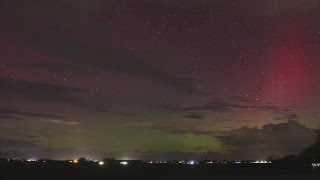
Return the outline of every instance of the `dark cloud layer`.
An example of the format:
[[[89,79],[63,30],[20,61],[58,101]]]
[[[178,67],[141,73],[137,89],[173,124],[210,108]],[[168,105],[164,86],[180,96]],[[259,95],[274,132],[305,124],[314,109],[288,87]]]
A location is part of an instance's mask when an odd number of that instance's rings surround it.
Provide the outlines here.
[[[204,116],[202,114],[196,113],[190,113],[183,116],[190,119],[204,119]]]
[[[275,124],[270,124],[264,125],[261,129],[255,128],[244,127],[227,132],[223,135],[219,136],[218,137],[225,146],[229,149],[231,157],[241,156],[247,159],[265,159],[269,156],[280,157],[290,154],[296,154],[300,152],[305,148],[311,145],[314,141],[315,134],[315,130],[307,128],[296,121],[289,121],[285,123]]]
[[[161,109],[165,111],[172,112],[180,112],[197,111],[203,111],[222,112],[232,112],[234,108],[240,108],[244,107],[239,104],[233,104],[228,102],[218,101],[212,101],[198,106],[182,107],[170,105],[165,105],[161,106]]]
[[[27,62],[19,62],[11,63],[13,62],[7,63],[5,65],[6,67],[13,68],[21,68],[26,69],[39,70],[39,69],[43,70],[44,69],[53,72],[65,72],[73,70],[81,69],[78,65],[62,62],[56,62],[52,61],[46,62],[33,62],[31,59],[30,62],[26,63]]]
[[[202,119],[206,116],[200,114],[200,112],[209,112],[232,113],[246,109],[247,110],[249,109],[253,111],[271,113],[274,120],[299,120],[300,116],[294,112],[294,107],[290,107],[275,105],[267,103],[260,103],[258,104],[254,101],[248,99],[242,98],[227,98],[224,100],[211,101],[197,106],[192,106],[186,107],[175,105],[164,105],[160,106],[160,110],[173,113],[187,112],[190,113],[184,116],[185,117],[197,119]]]
[[[27,112],[14,110],[10,108],[2,107],[0,107],[0,114],[3,118],[10,119],[20,119],[20,117],[24,117],[41,118],[55,119],[59,119],[63,120],[68,118],[67,117],[58,115],[42,113]]]
[[[26,98],[30,100],[42,101],[57,102],[66,102],[73,103],[71,102],[79,103],[79,101],[74,95],[74,94],[86,92],[82,89],[71,87],[60,85],[55,85],[46,83],[26,81],[17,79],[13,79],[0,77],[0,87],[1,85],[0,91],[1,95],[5,94],[10,95]]]
[[[281,114],[278,116],[273,117],[273,119],[278,120],[288,120],[286,119],[293,120],[299,120],[300,118],[301,117],[297,114],[291,113],[287,114],[282,114],[281,116]]]
[[[4,115],[0,115],[0,119],[4,119],[15,120],[23,120],[23,118],[19,117]],[[1,113],[0,112],[0,114],[1,114]]]
[[[12,147],[15,148],[36,148],[40,147],[39,145],[34,142],[36,141],[30,140],[22,140],[2,138],[0,138],[0,153],[1,151],[1,147],[12,148]]]

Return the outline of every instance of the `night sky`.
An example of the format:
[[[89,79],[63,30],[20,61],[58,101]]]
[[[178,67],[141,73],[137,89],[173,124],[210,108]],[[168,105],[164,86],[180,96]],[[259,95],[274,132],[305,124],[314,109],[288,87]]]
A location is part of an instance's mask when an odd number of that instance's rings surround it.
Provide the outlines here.
[[[141,0],[137,1],[123,0],[57,0],[53,1],[33,0],[0,0],[0,157],[73,159],[83,156],[94,159],[108,157],[120,159],[156,159],[160,160],[187,159],[265,159],[269,156],[278,157],[298,153],[314,142],[315,129],[319,127],[320,101],[320,10],[319,0]]]

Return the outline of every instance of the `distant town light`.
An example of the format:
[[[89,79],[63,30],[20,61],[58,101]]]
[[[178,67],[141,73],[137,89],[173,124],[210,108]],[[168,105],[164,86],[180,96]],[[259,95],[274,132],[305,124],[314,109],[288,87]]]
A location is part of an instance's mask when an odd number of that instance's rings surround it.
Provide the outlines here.
[[[78,160],[74,160],[71,162],[75,163],[78,163]]]
[[[33,159],[29,159],[26,161],[31,162],[36,162],[38,160]]]
[[[128,165],[128,162],[126,161],[121,161],[120,164],[123,165]]]
[[[191,160],[186,163],[189,165],[193,165],[197,164],[197,162],[193,160]]]
[[[258,164],[269,164],[273,162],[269,161],[266,161],[260,160],[262,161],[256,161],[251,163]]]
[[[98,163],[100,166],[104,165],[104,162],[103,161],[99,161]]]
[[[311,164],[313,168],[319,168],[320,167],[320,163],[313,163]]]

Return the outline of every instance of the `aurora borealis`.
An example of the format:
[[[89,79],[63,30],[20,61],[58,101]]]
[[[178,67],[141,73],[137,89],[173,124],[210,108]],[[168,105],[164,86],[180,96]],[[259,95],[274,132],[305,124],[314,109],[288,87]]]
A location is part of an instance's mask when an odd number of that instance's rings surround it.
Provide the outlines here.
[[[315,129],[319,127],[320,113],[320,8],[318,0],[163,0],[118,1],[114,0],[81,0],[31,1],[1,0],[0,8],[0,156],[7,157],[70,159],[81,157],[95,158],[112,157],[123,159],[241,159],[264,159],[269,156],[280,157],[300,152],[314,141]]]

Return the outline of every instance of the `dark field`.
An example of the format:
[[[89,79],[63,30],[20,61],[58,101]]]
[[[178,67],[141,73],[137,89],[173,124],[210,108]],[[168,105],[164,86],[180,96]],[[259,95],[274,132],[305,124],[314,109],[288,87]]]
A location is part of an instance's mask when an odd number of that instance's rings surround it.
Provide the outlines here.
[[[173,180],[198,179],[244,179],[248,180],[253,179],[272,180],[276,179],[287,180],[295,179],[300,180],[320,180],[320,172],[311,168],[300,168],[294,167],[288,168],[280,167],[276,167],[268,165],[241,166],[219,165],[197,165],[193,166],[187,165],[144,165],[112,166],[108,165],[100,166],[96,164],[81,164],[59,163],[18,162],[2,162],[0,168],[0,180],[8,180],[21,179],[30,180],[39,179],[43,180],[48,179],[86,179],[90,180],[101,179],[162,179],[160,180],[167,179]]]

